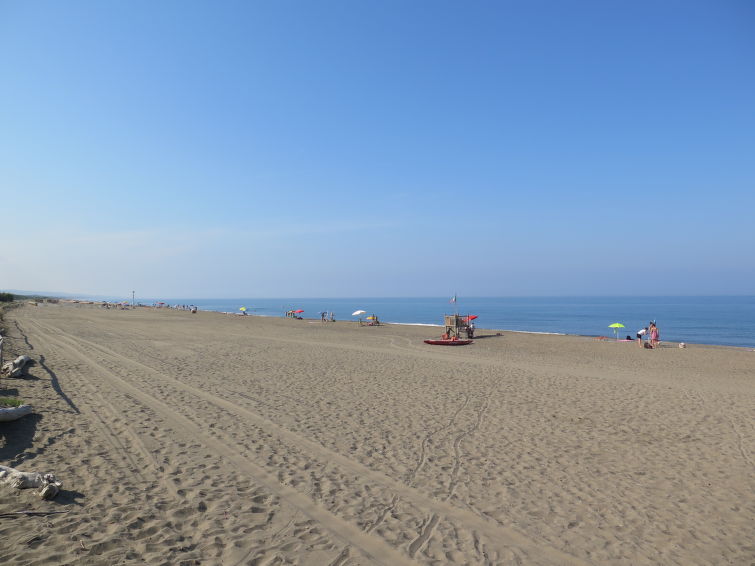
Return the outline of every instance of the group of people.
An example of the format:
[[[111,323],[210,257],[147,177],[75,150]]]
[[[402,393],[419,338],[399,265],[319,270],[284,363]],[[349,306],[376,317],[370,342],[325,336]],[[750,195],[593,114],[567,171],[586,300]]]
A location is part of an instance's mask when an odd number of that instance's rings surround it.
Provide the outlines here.
[[[198,307],[196,305],[178,304],[172,306],[163,302],[156,302],[151,305],[154,308],[163,308],[188,311],[195,313],[198,311]]]
[[[660,340],[659,331],[655,320],[649,322],[649,326],[641,329],[636,334],[638,346],[652,349],[658,347]]]
[[[322,322],[335,322],[334,314],[335,313],[331,312],[321,311],[323,312],[320,312]]]
[[[360,316],[358,320],[359,326],[377,326],[381,325],[381,324],[377,315],[373,313],[373,314],[367,317],[366,323]]]
[[[101,304],[101,308],[109,309],[113,308],[111,309],[129,310],[130,306],[132,306],[127,303],[112,303],[105,301]]]

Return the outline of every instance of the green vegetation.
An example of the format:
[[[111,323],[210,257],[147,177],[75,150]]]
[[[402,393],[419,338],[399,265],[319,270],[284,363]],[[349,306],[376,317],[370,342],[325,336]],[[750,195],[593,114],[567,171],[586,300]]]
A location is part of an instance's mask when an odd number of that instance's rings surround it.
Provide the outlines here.
[[[0,408],[7,407],[18,407],[24,404],[23,400],[18,399],[8,398],[0,398]]]
[[[11,293],[4,292],[0,292],[0,302],[12,302],[15,298],[13,294]]]

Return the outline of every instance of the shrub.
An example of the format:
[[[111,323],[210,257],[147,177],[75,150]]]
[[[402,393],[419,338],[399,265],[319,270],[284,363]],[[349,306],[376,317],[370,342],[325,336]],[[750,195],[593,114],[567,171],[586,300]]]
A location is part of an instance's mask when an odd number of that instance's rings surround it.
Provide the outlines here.
[[[0,294],[0,302],[11,302],[14,300],[14,296],[12,293],[2,292]]]
[[[5,398],[0,398],[0,407],[17,407],[23,405],[24,403],[21,399]]]

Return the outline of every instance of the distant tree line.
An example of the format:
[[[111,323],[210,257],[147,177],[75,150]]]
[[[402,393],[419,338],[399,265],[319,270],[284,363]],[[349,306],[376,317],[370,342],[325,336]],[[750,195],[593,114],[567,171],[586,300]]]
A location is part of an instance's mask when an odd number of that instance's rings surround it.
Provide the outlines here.
[[[0,294],[0,302],[11,302],[14,300],[14,296],[12,293],[2,292]]]

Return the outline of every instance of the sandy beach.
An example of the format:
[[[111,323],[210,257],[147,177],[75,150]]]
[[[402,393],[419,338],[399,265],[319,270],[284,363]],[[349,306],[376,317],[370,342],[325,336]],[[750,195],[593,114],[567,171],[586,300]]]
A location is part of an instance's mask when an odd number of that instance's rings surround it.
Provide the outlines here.
[[[26,471],[55,472],[64,489],[52,502],[0,485],[0,564],[324,565],[493,564],[532,565],[752,565],[755,553],[755,352],[745,349],[667,344],[658,350],[582,337],[537,335],[479,330],[474,345],[451,348],[424,345],[439,329],[396,325],[360,327],[350,322],[326,323],[162,309],[108,310],[87,304],[26,304],[5,314],[6,358],[26,353],[37,362],[26,378],[0,379],[0,396],[17,396],[32,404],[36,413],[13,423],[0,423],[0,464]],[[11,515],[22,510],[62,512],[48,515]]]

